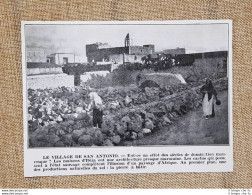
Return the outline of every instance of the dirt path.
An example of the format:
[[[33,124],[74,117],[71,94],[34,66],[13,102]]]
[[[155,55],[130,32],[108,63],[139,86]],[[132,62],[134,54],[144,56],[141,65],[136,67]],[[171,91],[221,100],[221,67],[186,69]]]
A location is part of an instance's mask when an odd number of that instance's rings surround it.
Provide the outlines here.
[[[215,112],[216,116],[207,120],[203,117],[202,106],[195,111],[191,111],[184,116],[178,118],[171,126],[164,128],[160,130],[133,142],[133,145],[198,145],[221,144],[228,144],[228,103],[227,101],[228,93],[229,92],[225,91],[218,94],[218,99],[220,99],[222,103],[219,107],[215,105]]]

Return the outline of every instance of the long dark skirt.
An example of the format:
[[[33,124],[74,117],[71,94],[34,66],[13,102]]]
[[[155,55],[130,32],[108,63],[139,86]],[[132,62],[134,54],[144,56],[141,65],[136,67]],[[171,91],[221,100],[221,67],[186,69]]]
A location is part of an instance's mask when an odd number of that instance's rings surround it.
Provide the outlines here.
[[[102,124],[103,111],[100,110],[96,108],[94,108],[93,111],[93,126],[96,127],[98,126],[100,129]]]
[[[212,106],[212,113],[211,117],[215,117],[215,113],[214,104]]]

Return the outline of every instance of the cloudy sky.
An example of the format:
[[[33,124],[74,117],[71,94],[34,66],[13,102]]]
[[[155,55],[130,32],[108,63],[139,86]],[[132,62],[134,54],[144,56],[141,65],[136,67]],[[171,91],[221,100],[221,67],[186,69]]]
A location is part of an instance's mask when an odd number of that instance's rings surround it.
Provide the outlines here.
[[[161,51],[165,49],[170,49],[178,47],[185,47],[188,53],[213,51],[228,50],[228,24],[204,24],[198,25],[194,25],[25,25],[25,35],[26,47],[36,47],[43,48],[53,53],[60,52],[73,52],[77,55],[85,57],[85,45],[97,42],[105,42],[114,47],[124,46],[124,39],[127,33],[129,33],[132,40],[133,45],[154,44],[156,51]]]

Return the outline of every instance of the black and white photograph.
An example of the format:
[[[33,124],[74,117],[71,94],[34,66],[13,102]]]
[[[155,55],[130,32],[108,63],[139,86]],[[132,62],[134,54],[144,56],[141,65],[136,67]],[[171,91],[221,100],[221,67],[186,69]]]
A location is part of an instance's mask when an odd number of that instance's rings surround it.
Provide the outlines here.
[[[24,28],[25,50],[25,62],[27,129],[27,142],[29,148],[56,147],[89,147],[158,146],[181,145],[229,145],[228,106],[228,88],[229,48],[229,23],[213,23],[198,24],[146,24],[117,23],[59,24],[26,24]]]
[[[233,170],[232,95],[232,22],[228,20],[194,20],[190,21],[97,21],[73,22],[55,21],[23,21],[22,26],[23,103],[24,143],[24,169],[25,177],[64,175],[139,173],[196,172],[228,172]]]

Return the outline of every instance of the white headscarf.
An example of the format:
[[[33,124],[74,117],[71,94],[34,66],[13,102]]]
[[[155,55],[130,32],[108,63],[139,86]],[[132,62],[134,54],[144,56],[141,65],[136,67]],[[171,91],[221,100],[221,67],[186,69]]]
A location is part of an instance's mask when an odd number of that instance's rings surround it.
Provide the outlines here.
[[[102,104],[103,104],[101,97],[95,92],[90,92],[89,95],[88,95],[91,101],[91,105],[94,104],[92,105],[98,108],[102,108]]]

